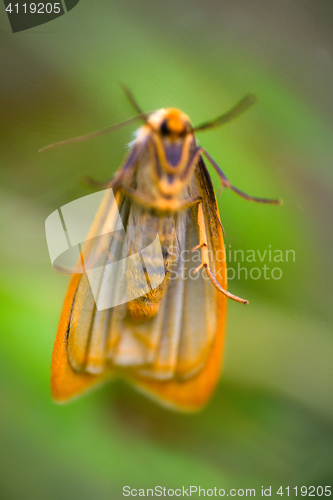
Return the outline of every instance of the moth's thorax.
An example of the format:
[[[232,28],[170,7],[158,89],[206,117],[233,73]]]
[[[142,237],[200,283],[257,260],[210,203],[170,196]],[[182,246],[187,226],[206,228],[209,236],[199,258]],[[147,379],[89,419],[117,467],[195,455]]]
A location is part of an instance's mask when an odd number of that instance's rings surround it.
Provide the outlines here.
[[[174,108],[163,108],[151,114],[148,118],[146,124],[141,127],[137,133],[136,140],[140,143],[145,143],[145,151],[138,165],[138,175],[144,175],[145,184],[142,189],[150,191],[150,194],[169,197],[179,197],[184,190],[184,184],[183,180],[196,147],[195,139],[191,123],[187,115],[180,111]]]
[[[147,150],[138,164],[135,177],[135,189],[144,194],[148,197],[157,200],[162,198],[173,199],[184,199],[189,196],[187,186],[182,183],[179,183],[179,177],[176,173],[173,175],[164,172],[160,162],[150,154],[149,150]],[[164,185],[171,188],[169,193],[164,189]]]

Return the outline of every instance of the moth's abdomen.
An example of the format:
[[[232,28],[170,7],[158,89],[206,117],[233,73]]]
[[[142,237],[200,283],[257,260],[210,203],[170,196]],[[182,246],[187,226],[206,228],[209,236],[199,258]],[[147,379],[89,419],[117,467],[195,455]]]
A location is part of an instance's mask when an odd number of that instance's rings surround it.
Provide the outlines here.
[[[135,299],[127,303],[127,309],[132,318],[139,321],[147,320],[156,315],[159,309],[160,301],[164,295],[166,286],[169,280],[171,267],[175,257],[175,251],[176,233],[174,216],[167,216],[165,217],[150,215],[146,213],[143,220],[140,216],[140,224],[143,228],[146,226],[155,230],[158,237],[155,239],[155,244],[145,247],[143,234],[139,248],[145,249],[138,252],[141,259],[137,259],[130,260],[126,268],[126,278],[127,296],[136,297]],[[138,241],[135,241],[134,250],[138,250]]]
[[[127,294],[139,297],[127,303],[127,308],[133,319],[141,321],[147,320],[156,315],[159,309],[160,302],[164,294],[170,275],[170,270],[172,263],[174,257],[169,247],[162,249],[163,260],[160,255],[156,256],[153,251],[149,256],[146,252],[140,263],[137,259],[127,266],[126,275],[126,284],[128,288]],[[145,293],[148,286],[149,292]]]

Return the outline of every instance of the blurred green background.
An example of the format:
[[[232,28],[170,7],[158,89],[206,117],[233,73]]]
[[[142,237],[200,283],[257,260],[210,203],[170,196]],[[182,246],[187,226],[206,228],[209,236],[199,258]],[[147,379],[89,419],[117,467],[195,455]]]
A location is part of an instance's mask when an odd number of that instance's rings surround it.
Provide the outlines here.
[[[331,485],[333,473],[332,255],[333,189],[333,5],[331,1],[191,0],[161,2],[127,0],[82,2],[56,21],[13,35],[4,9],[0,7],[0,142],[0,331],[0,397],[1,499],[122,499],[122,487],[145,488],[159,485],[171,488],[194,485],[209,488],[257,488],[272,486],[272,498],[282,498],[275,493],[279,486]],[[55,272],[50,265],[44,231],[45,217],[62,205],[92,192],[80,182],[85,174],[101,180],[111,177],[123,158],[134,127],[87,142],[37,154],[47,144],[96,130],[134,115],[119,86],[123,81],[131,88],[145,111],[174,105],[187,113],[195,124],[220,115],[250,91],[258,94],[259,102],[239,119],[220,129],[198,135],[200,141],[236,186],[253,195],[284,198],[283,207],[250,204],[226,190],[218,196],[227,249],[295,250],[296,260],[277,264],[283,272],[281,280],[235,279],[229,282],[229,290],[250,300],[248,308],[229,302],[228,327],[223,376],[211,402],[199,415],[181,415],[162,409],[121,382],[112,383],[68,405],[55,405],[50,398],[49,376],[52,348],[68,278]],[[277,267],[266,261],[243,265]],[[217,175],[211,174],[218,190]]]

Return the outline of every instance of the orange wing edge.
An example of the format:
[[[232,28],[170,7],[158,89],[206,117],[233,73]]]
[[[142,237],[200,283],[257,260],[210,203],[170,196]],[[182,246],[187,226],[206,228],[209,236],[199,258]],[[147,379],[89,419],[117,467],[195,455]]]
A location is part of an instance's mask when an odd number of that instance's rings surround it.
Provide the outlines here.
[[[51,393],[54,401],[60,403],[64,403],[75,397],[80,395],[110,377],[110,373],[101,375],[94,375],[86,373],[82,373],[74,371],[69,361],[68,356],[67,334],[73,300],[80,280],[80,274],[74,274],[71,279],[65,299],[62,311],[55,341],[53,350],[51,366]]]

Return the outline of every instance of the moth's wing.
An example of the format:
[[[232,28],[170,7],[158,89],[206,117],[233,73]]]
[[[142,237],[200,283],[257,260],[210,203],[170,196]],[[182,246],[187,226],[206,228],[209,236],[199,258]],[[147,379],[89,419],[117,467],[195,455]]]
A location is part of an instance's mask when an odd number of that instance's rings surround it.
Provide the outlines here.
[[[200,273],[196,279],[191,279],[190,273],[200,262],[184,262],[181,258],[178,263],[177,276],[169,282],[158,313],[151,323],[145,325],[142,333],[150,342],[146,351],[147,366],[129,370],[127,376],[136,387],[157,399],[163,404],[178,409],[189,411],[200,409],[208,400],[217,383],[221,366],[227,306],[227,299],[222,293],[218,292],[205,274]],[[221,228],[217,220],[218,210],[213,187],[209,174],[202,160],[200,159],[190,190],[192,196],[201,196],[203,200],[203,209],[207,235],[211,267],[223,287],[227,286],[224,246]],[[185,224],[185,238],[180,243],[180,250],[185,251],[185,255],[190,255],[190,251],[198,242],[198,222],[196,209],[190,209]],[[186,280],[180,276],[183,271]]]
[[[68,344],[69,328],[71,319],[73,304],[77,290],[79,286],[82,275],[76,274],[72,276],[65,299],[56,337],[53,350],[51,368],[51,388],[52,396],[55,401],[64,402],[85,391],[100,381],[101,377],[93,375],[88,373],[75,371],[69,360],[68,351]]]
[[[111,309],[98,311],[87,274],[74,274],[71,279],[64,303],[53,350],[51,369],[51,391],[54,400],[59,402],[68,400],[111,376],[111,372],[107,364],[105,346],[108,334],[108,323]],[[113,250],[118,255],[124,242],[119,237],[119,232],[113,234],[112,229],[117,227],[119,212],[123,221],[126,221],[130,203],[127,197],[123,198],[115,197],[111,207],[108,198],[111,196],[107,193],[97,214],[89,235],[91,239],[83,249],[83,253],[86,257],[85,262],[104,266]],[[109,232],[91,243],[94,236],[99,234],[105,226]],[[101,283],[103,282],[103,273],[99,275]]]
[[[73,275],[67,294],[53,352],[51,384],[54,399],[60,401],[67,400],[109,377],[114,373],[121,373],[140,389],[159,399],[161,403],[183,410],[197,410],[209,399],[218,379],[221,362],[226,312],[226,298],[216,290],[210,281],[200,273],[194,281],[188,275],[199,263],[192,260],[178,259],[176,267],[176,277],[170,279],[156,316],[145,322],[133,321],[126,312],[126,305],[97,311],[87,275]],[[226,278],[225,259],[216,259],[217,251],[224,252],[221,229],[216,220],[217,207],[213,187],[207,170],[201,159],[190,187],[190,196],[202,196],[209,252],[212,258],[210,265],[222,285],[226,288]],[[191,255],[190,250],[198,244],[198,222],[196,209],[192,209],[178,219],[178,239],[179,249],[186,257]],[[131,204],[126,196],[120,210],[125,228]],[[113,211],[108,210],[99,214],[99,221]],[[105,293],[110,293],[110,281],[106,280]],[[112,238],[109,245],[122,245]],[[100,277],[101,288],[103,292],[103,272]],[[106,221],[112,228],[112,220]],[[183,280],[182,273],[188,278]]]

